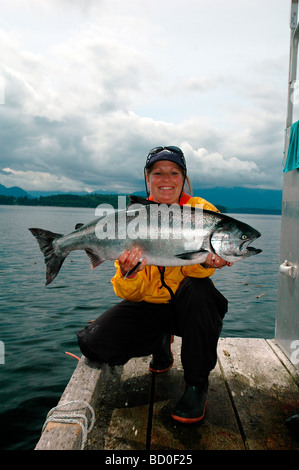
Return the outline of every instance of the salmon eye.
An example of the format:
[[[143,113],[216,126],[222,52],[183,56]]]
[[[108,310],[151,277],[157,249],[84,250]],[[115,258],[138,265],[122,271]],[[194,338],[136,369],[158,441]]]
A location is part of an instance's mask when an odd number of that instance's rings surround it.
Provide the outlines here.
[[[248,238],[247,235],[243,234],[241,238],[241,239],[246,240]]]

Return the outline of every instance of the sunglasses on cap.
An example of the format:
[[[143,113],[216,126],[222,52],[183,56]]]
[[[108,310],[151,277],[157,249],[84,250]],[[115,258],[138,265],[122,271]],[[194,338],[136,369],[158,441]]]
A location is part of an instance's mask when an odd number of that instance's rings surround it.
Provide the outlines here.
[[[186,163],[184,155],[182,151],[179,147],[173,146],[168,146],[164,147],[160,146],[161,147],[156,147],[151,150],[150,151],[147,157],[145,168],[147,168],[153,164],[157,161],[164,160],[168,160],[172,161],[180,166],[185,170],[186,170]],[[171,155],[167,155],[167,152],[171,152]],[[161,152],[165,152],[164,156]],[[161,156],[157,155],[161,153]]]

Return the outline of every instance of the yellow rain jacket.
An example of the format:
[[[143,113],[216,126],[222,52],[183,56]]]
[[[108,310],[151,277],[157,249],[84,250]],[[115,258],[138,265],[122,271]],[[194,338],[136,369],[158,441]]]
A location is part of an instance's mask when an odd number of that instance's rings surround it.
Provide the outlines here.
[[[116,295],[124,299],[135,302],[144,301],[154,303],[166,303],[170,301],[171,297],[171,290],[174,295],[180,284],[185,277],[192,277],[203,278],[212,276],[216,270],[211,268],[203,268],[202,264],[178,267],[163,267],[164,273],[161,273],[162,269],[157,266],[146,266],[144,270],[138,272],[136,276],[132,278],[128,278],[124,279],[120,269],[118,260],[115,260],[116,273],[111,281]],[[200,197],[191,197],[184,193],[183,194],[179,204],[185,204],[193,207],[197,204],[201,204],[203,209],[219,212],[215,206]]]

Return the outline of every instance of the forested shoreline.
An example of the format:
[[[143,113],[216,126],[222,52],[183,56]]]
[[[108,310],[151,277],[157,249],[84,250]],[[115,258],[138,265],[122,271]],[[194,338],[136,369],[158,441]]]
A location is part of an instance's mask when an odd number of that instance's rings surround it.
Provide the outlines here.
[[[101,204],[109,204],[116,208],[118,207],[118,199],[119,195],[114,194],[108,195],[95,194],[89,195],[84,195],[65,194],[61,195],[40,196],[36,198],[7,196],[0,195],[0,205],[13,205],[36,206],[47,206],[70,207],[80,207],[95,208]],[[122,195],[127,197],[127,204],[130,198],[126,195]]]
[[[108,194],[93,194],[85,195],[63,194],[57,194],[59,195],[42,196],[34,198],[28,197],[20,197],[0,195],[0,205],[11,205],[34,206],[46,206],[69,207],[78,207],[95,208],[102,204],[109,204],[116,209],[119,207],[118,200],[119,196],[126,196],[126,206],[129,202],[129,195]],[[280,215],[282,210],[255,208],[230,208],[214,203],[221,213],[238,213]]]

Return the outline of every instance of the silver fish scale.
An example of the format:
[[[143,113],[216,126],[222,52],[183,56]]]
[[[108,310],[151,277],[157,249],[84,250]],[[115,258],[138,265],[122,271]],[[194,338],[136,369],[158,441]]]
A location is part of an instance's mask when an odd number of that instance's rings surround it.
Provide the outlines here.
[[[209,236],[219,220],[217,212],[214,217],[210,212],[203,215],[202,211],[186,210],[182,211],[179,205],[174,211],[156,211],[157,205],[142,206],[142,207],[135,211],[130,208],[126,211],[119,211],[97,219],[64,237],[55,241],[55,247],[61,254],[75,250],[91,250],[102,260],[116,260],[126,249],[140,248],[147,259],[148,264],[170,266],[187,265],[200,263],[206,259],[207,253],[200,253],[193,259],[184,260],[176,256],[190,251],[195,252],[205,249],[210,250]]]
[[[94,267],[106,260],[116,260],[125,250],[131,250],[136,247],[140,248],[149,265],[180,266],[203,263],[209,252],[215,253],[225,260],[234,262],[240,259],[260,253],[261,250],[247,246],[261,235],[258,231],[246,224],[223,214],[216,212],[191,208],[185,210],[185,206],[172,206],[173,210],[154,203],[153,205],[139,206],[139,210],[133,213],[132,206],[127,210],[112,213],[96,219],[65,236],[37,228],[29,229],[36,238],[45,257],[45,262],[47,266],[47,284],[51,283],[57,275],[64,260],[72,250],[85,250],[89,257]]]

